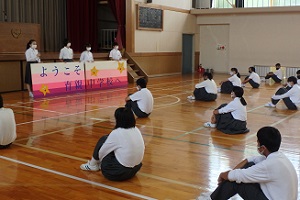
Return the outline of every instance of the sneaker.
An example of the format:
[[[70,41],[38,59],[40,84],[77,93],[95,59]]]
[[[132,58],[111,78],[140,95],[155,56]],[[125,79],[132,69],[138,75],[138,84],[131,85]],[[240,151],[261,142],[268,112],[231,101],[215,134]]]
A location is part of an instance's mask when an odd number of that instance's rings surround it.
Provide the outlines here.
[[[99,165],[90,165],[90,161],[89,161],[85,164],[83,164],[79,167],[83,170],[88,171],[99,171],[100,170]]]
[[[186,98],[190,100],[195,100],[195,97],[191,95]]]
[[[277,106],[275,105],[271,102],[269,102],[263,106],[268,107],[270,107],[275,108]]]
[[[34,98],[34,96],[32,92],[29,92],[29,96],[30,98]]]
[[[199,200],[211,200],[211,199],[210,195],[213,193],[209,192],[206,192],[208,193],[203,193],[196,199]]]
[[[217,92],[220,93],[221,93],[221,88],[217,88]]]
[[[261,82],[263,82],[267,80],[265,78],[261,78]]]
[[[204,122],[204,127],[211,128],[215,128],[216,126],[217,125],[210,122],[206,122],[205,124]]]

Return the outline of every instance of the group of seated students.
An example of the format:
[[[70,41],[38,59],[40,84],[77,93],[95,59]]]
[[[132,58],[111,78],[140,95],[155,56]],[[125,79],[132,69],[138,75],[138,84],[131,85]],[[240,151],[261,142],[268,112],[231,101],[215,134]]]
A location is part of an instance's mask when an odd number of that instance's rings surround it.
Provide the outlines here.
[[[203,76],[204,81],[195,85],[194,94],[187,97],[189,100],[210,101],[216,100],[218,92],[226,94],[230,94],[233,99],[229,104],[223,104],[214,110],[211,119],[211,121],[204,123],[204,127],[212,128],[216,128],[226,134],[240,134],[249,132],[249,129],[246,127],[247,115],[246,107],[247,103],[243,97],[244,91],[242,87],[245,87],[246,82],[250,84],[252,88],[259,88],[261,81],[260,77],[255,71],[255,67],[248,67],[249,75],[242,82],[237,68],[231,68],[230,73],[231,76],[226,80],[220,82],[221,87],[218,89],[211,73],[205,72]],[[297,110],[298,106],[300,106],[300,87],[299,83],[300,75],[300,69],[297,72],[297,78],[293,76],[288,78],[285,87],[279,89],[271,99],[271,102],[264,105],[267,107],[276,107],[276,104],[282,99],[289,110]],[[283,74],[280,63],[276,63],[276,72],[269,72],[263,80],[271,78],[277,83],[281,82],[283,78]]]

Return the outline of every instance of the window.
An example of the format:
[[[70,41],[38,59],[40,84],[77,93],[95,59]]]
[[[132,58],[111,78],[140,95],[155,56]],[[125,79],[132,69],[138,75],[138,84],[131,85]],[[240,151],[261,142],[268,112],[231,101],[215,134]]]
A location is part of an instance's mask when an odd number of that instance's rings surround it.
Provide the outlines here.
[[[279,6],[300,6],[300,0],[244,0],[244,6],[245,8],[260,7],[272,7]],[[213,0],[213,8],[235,8],[235,6],[236,0]]]

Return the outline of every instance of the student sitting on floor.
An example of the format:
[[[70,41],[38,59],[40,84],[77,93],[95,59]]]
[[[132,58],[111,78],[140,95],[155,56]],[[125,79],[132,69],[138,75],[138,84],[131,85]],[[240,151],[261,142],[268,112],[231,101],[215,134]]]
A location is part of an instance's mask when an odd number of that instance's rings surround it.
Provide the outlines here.
[[[213,114],[211,118],[211,122],[207,122],[203,124],[206,127],[216,128],[215,127],[219,130],[227,134],[238,134],[245,133],[249,132],[249,128],[248,130],[246,126],[247,114],[246,107],[247,103],[243,97],[244,92],[243,88],[235,86],[234,85],[232,92],[231,91],[231,96],[234,100],[227,104],[223,104],[213,111]]]
[[[217,97],[217,86],[215,82],[211,73],[207,72],[206,71],[203,75],[204,81],[195,85],[195,89],[193,93],[195,95],[188,96],[187,98],[191,100],[208,101],[214,101]]]
[[[125,98],[126,103],[125,107],[132,110],[137,117],[142,118],[148,117],[151,113],[153,109],[153,101],[154,103],[153,97],[150,91],[146,88],[147,84],[147,81],[143,78],[139,78],[136,82],[136,87],[138,91],[133,94],[132,94]]]
[[[274,80],[276,83],[280,83],[281,82],[283,77],[283,73],[281,68],[281,64],[279,63],[278,63],[274,66],[276,67],[276,71],[274,72],[270,72],[266,75],[265,79],[270,79],[270,78]]]
[[[297,84],[300,85],[300,70],[297,70],[296,75],[297,73],[296,77],[297,75]]]
[[[236,86],[241,87],[241,84],[240,75],[237,69],[238,68],[231,68],[230,75],[232,76],[227,79],[228,80],[222,81],[220,82],[221,88],[218,89],[218,92],[228,94],[230,94],[232,91],[233,86]]]
[[[234,169],[220,173],[218,180],[218,186],[213,193],[202,193],[196,200],[225,200],[229,199],[236,194],[238,194],[245,200],[297,200],[298,192],[298,177],[294,167],[290,160],[281,152],[279,150],[281,142],[281,135],[278,129],[271,127],[262,127],[257,133],[257,150],[260,156],[255,156],[245,159],[237,165]]]
[[[145,146],[144,145],[144,141],[140,131],[135,125],[136,123],[134,115],[131,110],[130,110],[123,107],[116,109],[114,116],[115,116],[116,124],[114,130],[108,135],[101,137],[95,147],[91,160],[86,163],[81,165],[80,168],[87,171],[97,171],[101,170],[103,175],[108,179],[114,181],[121,181],[129,179],[133,177],[140,169],[142,165],[142,158],[143,160]]]
[[[300,87],[297,83],[297,78],[293,76],[292,76],[288,78],[287,83],[288,81],[288,86],[285,88],[280,88],[271,99],[271,102],[267,102],[269,103],[265,104],[265,107],[271,107],[275,108],[277,103],[282,99],[289,110],[297,110],[297,106],[299,106],[300,104]]]
[[[249,82],[253,89],[254,88],[259,88],[261,81],[260,77],[259,76],[255,71],[255,67],[249,67],[249,71],[250,75],[246,77],[244,81],[243,80],[242,84],[245,84]]]
[[[1,95],[0,96],[0,149],[4,149],[9,147],[16,138],[17,137],[16,132],[16,124],[14,114],[12,110],[12,109],[3,107],[3,99]]]

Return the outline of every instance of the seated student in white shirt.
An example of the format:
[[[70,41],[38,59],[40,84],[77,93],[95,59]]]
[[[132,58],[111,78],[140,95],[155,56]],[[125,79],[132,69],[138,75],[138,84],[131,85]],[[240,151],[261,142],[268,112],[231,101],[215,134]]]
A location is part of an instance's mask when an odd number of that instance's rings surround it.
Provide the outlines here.
[[[64,43],[64,47],[60,50],[59,59],[64,62],[73,62],[73,51],[71,47],[71,42],[67,39],[65,39]]]
[[[204,193],[199,196],[197,200],[225,200],[229,199],[236,194],[238,194],[245,200],[297,200],[298,192],[298,176],[293,165],[289,159],[281,152],[279,150],[281,142],[281,135],[278,129],[271,127],[264,127],[257,131],[257,150],[260,156],[255,156],[245,159],[237,165],[234,169],[220,173],[218,180],[218,186],[213,193]]]
[[[281,82],[283,77],[283,73],[281,69],[281,65],[280,63],[276,63],[275,68],[276,66],[276,71],[274,72],[270,72],[266,75],[265,79],[269,79],[272,78],[276,83],[280,83]]]
[[[297,76],[297,84],[300,85],[300,70],[299,70],[296,72]]]
[[[282,99],[289,110],[297,110],[297,106],[300,106],[300,87],[297,83],[297,78],[293,76],[292,76],[287,79],[288,86],[290,88],[280,88],[271,99],[271,102],[267,102],[269,103],[265,104],[265,107],[271,107],[275,108],[277,103]]]
[[[136,82],[136,87],[138,91],[126,97],[125,102],[126,100],[126,104],[125,107],[132,110],[136,116],[140,118],[144,118],[149,116],[153,110],[153,102],[154,102],[152,94],[146,87],[147,85],[147,81],[143,78],[139,78]]]
[[[249,67],[249,70],[248,68],[250,75],[246,77],[244,81],[243,80],[242,84],[245,84],[249,82],[253,89],[254,88],[259,88],[261,81],[260,77],[259,76],[255,71],[255,67]]]
[[[227,79],[228,80],[222,81],[220,82],[221,88],[219,88],[219,92],[227,94],[230,94],[232,91],[233,86],[237,86],[239,87],[243,86],[241,84],[240,75],[237,68],[231,68],[230,75],[232,76]]]
[[[243,97],[244,92],[243,88],[236,86],[234,86],[232,92],[231,91],[231,96],[234,100],[227,104],[223,104],[213,111],[213,114],[211,118],[211,121],[209,122],[204,123],[204,127],[210,128],[216,128],[224,133],[229,134],[238,134],[250,132],[249,131],[246,126],[247,124],[246,119],[247,121],[247,114],[246,107],[247,103]]]
[[[141,169],[144,152],[145,147],[143,138],[139,129],[135,126],[136,124],[134,115],[131,110],[122,107],[117,109],[116,110],[114,115],[116,122],[116,124],[114,129],[111,133],[100,138],[94,149],[93,155],[91,159],[85,164],[83,164],[79,167],[83,170],[90,171],[97,171],[101,170],[104,177],[110,180],[115,181],[123,181],[131,178]]]
[[[0,149],[4,149],[9,147],[16,138],[17,137],[16,132],[16,124],[14,114],[12,110],[12,109],[3,107],[3,99],[1,95],[0,96]]]
[[[203,75],[204,81],[195,85],[195,89],[193,93],[195,95],[193,95],[186,97],[191,100],[208,101],[212,101],[216,100],[217,96],[217,86],[215,82],[211,73],[207,72],[206,71]]]
[[[93,55],[91,51],[91,44],[86,44],[85,46],[86,50],[82,52],[80,58],[80,62],[84,62],[82,63],[89,62],[94,62]]]
[[[109,55],[109,59],[112,60],[118,61],[122,59],[122,55],[120,51],[119,50],[118,51],[119,47],[117,43],[115,43],[112,50],[110,51]]]

